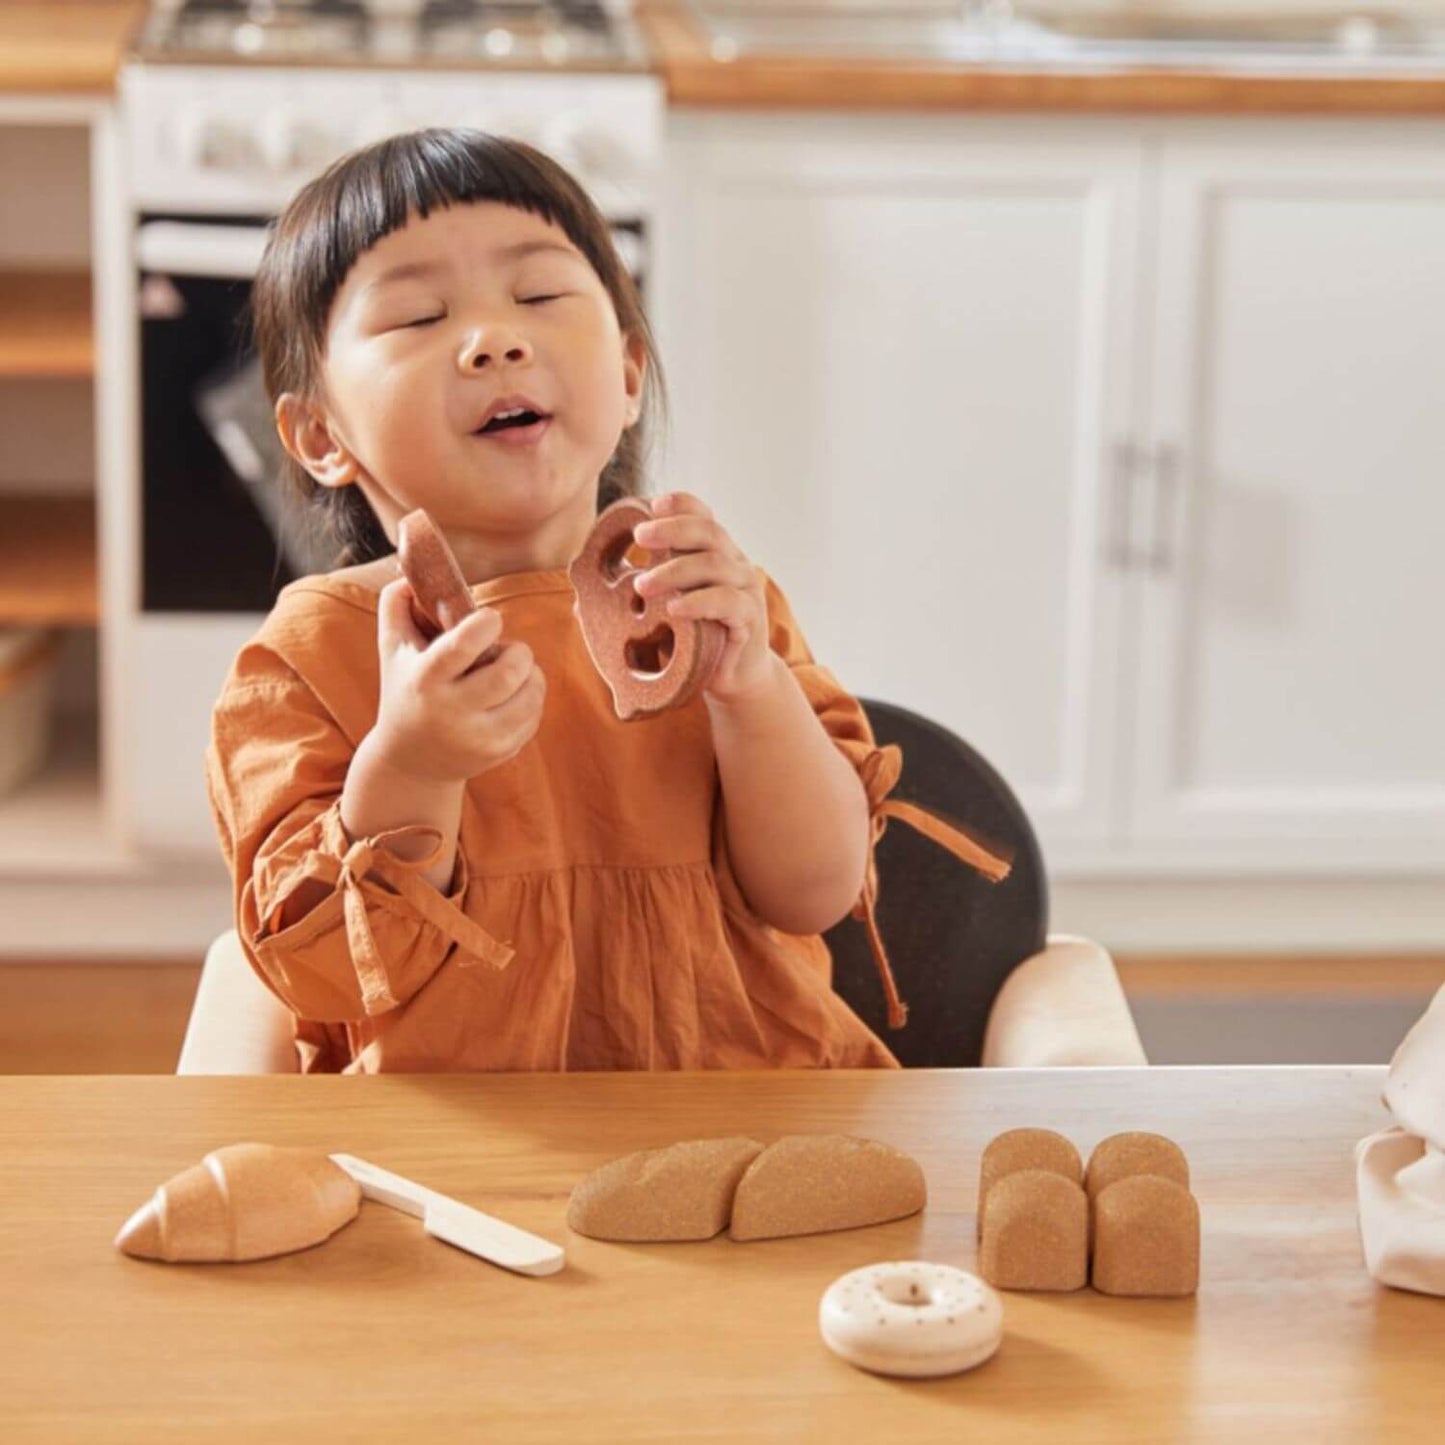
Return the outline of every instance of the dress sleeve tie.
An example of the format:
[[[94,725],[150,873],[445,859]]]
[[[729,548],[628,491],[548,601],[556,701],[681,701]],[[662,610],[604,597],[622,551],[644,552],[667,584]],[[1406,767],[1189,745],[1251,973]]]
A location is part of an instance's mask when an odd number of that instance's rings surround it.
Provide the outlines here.
[[[425,825],[410,825],[354,841],[336,864],[336,878],[332,881],[342,889],[347,938],[361,987],[363,1005],[369,1017],[397,1006],[369,923],[363,881],[374,872],[376,878],[406,901],[419,915],[457,945],[466,956],[461,966],[472,966],[480,960],[498,969],[506,968],[515,953],[511,947],[495,939],[420,876],[441,857],[445,842],[439,830]],[[388,843],[429,834],[436,842],[427,856],[409,861],[384,848]]]
[[[900,997],[876,919],[878,880],[873,850],[885,831],[890,817],[904,822],[995,883],[1009,876],[1012,864],[981,845],[957,825],[920,806],[887,797],[896,784],[902,768],[902,752],[895,744],[875,750],[861,765],[860,774],[868,799],[870,823],[870,855],[862,893],[850,914],[864,923],[877,969],[887,998],[889,1028],[896,1030],[907,1024],[908,1007]]]

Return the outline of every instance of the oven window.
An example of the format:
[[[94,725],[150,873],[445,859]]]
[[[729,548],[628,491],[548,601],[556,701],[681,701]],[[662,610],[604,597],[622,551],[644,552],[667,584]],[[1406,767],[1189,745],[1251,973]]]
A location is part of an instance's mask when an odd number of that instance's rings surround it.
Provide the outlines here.
[[[269,609],[282,585],[316,568],[296,530],[282,515],[277,475],[282,454],[249,336],[249,280],[143,270],[139,276],[143,609],[148,612],[262,612]]]

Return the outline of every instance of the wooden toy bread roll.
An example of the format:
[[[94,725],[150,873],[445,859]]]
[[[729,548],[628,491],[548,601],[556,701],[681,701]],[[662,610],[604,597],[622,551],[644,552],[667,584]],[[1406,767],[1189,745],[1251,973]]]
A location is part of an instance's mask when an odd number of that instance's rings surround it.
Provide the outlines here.
[[[398,525],[398,561],[414,596],[413,616],[418,627],[429,640],[450,629],[477,609],[468,586],[449,544],[424,509],[418,509],[404,516]],[[500,644],[493,644],[478,659],[474,667],[485,665],[500,653]]]
[[[986,1148],[981,1160],[975,1231],[982,1238],[986,1203],[995,1183],[1007,1175],[1022,1170],[1041,1169],[1060,1174],[1077,1184],[1083,1181],[1083,1165],[1078,1150],[1070,1140],[1054,1131],[1040,1128],[1016,1128],[996,1136]]]
[[[601,1240],[643,1242],[678,1242],[710,1239],[727,1226],[738,1181],[765,1146],[747,1137],[733,1137],[682,1142],[660,1149],[641,1151],[610,1162],[583,1179],[573,1190],[568,1209],[568,1226],[578,1233]]]
[[[1199,1273],[1200,1229],[1198,1205],[1190,1191],[1174,1180],[1149,1173],[1125,1177],[1100,1190],[1093,1202],[1093,1249],[1092,1282],[1095,1290],[1112,1295],[1139,1296],[1184,1296],[1197,1291]]]
[[[1101,1141],[1091,1154],[1084,1180],[1085,1189],[1092,1203],[1103,1190],[1119,1180],[1134,1175],[1154,1175],[1172,1180],[1187,1190],[1190,1184],[1189,1166],[1186,1157],[1178,1144],[1159,1134],[1135,1131],[1116,1134]]]
[[[995,1288],[1040,1291],[1074,1291],[1088,1283],[1089,1202],[1080,1182],[1048,1169],[1021,1169],[1008,1174],[993,1184],[987,1197],[987,1214],[979,1254],[980,1273]]]
[[[358,1214],[361,1196],[359,1186],[323,1153],[244,1142],[210,1152],[201,1161],[171,1178],[123,1226],[114,1243],[121,1251],[137,1257],[167,1261],[241,1262],[300,1250],[322,1242]]]
[[[863,1227],[911,1215],[925,1207],[927,1194],[923,1170],[908,1154],[876,1141],[839,1135],[801,1135],[784,1137],[754,1159],[738,1186],[732,1209],[731,1236],[734,1240],[751,1241]]]
[[[639,498],[623,498],[601,512],[582,550],[568,571],[576,595],[575,610],[590,657],[611,692],[617,717],[625,721],[647,717],[688,702],[706,686],[723,651],[727,635],[721,624],[708,620],[672,620],[665,606],[675,592],[644,598],[635,593],[634,580],[639,570],[625,556],[634,543],[633,528],[652,516],[650,505]]]

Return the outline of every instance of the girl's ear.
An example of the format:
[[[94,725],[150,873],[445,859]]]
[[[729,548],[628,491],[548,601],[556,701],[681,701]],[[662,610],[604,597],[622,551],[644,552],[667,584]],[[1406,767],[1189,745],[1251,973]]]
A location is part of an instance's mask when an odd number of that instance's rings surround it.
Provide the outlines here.
[[[359,464],[332,431],[327,419],[317,407],[288,391],[278,398],[275,409],[277,432],[286,450],[308,473],[319,486],[337,488],[353,484],[358,480]]]
[[[647,364],[646,348],[641,337],[635,334],[625,334],[623,340],[624,385],[627,401],[625,412],[625,426],[630,427],[637,422],[641,414],[642,396]]]

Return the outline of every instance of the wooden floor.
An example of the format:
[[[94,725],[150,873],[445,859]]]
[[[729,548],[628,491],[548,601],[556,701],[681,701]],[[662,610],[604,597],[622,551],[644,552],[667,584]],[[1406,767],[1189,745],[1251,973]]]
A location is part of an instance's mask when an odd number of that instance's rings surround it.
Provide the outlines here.
[[[0,960],[0,1073],[152,1073],[174,1071],[199,975],[200,960]],[[1445,953],[1400,956],[1158,955],[1121,956],[1117,962],[1127,996],[1142,1006],[1164,1000],[1175,1002],[1280,999],[1359,1001],[1416,1000],[1420,1007],[1445,980]]]

